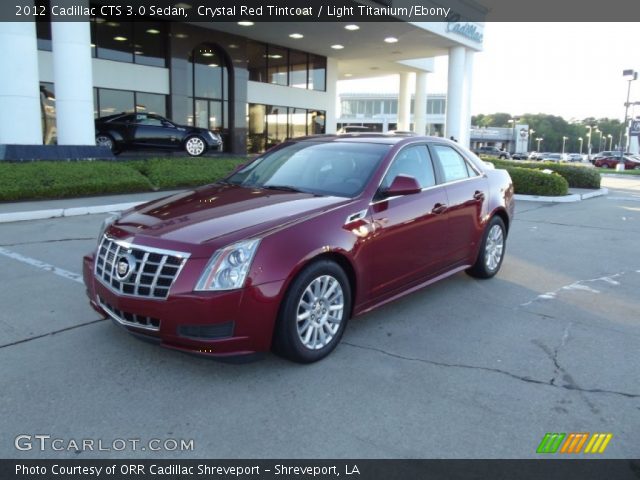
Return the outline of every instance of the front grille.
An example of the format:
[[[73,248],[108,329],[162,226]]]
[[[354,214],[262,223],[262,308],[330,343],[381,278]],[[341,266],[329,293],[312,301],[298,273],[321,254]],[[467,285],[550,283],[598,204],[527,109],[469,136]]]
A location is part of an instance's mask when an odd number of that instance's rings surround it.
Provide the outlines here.
[[[132,296],[157,299],[166,299],[170,289],[190,254],[181,252],[164,250],[131,244],[104,236],[98,247],[95,265],[95,275],[101,282],[116,293]],[[129,266],[126,273],[119,272],[119,263],[123,263]]]
[[[154,318],[123,311],[112,306],[100,297],[98,297],[98,305],[109,314],[109,316],[121,324],[128,326],[136,327],[148,330],[159,331],[160,327],[160,320]]]

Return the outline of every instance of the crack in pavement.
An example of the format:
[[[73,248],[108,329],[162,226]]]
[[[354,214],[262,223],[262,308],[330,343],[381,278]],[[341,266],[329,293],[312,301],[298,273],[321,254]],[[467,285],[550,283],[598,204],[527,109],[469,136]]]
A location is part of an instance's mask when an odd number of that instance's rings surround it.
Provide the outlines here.
[[[10,247],[27,245],[44,244],[61,242],[74,241],[96,240],[96,236],[92,237],[87,237],[69,238],[48,240],[32,241],[16,243],[0,244],[0,247]]]
[[[518,222],[526,222],[540,224],[559,226],[578,228],[593,229],[598,230],[618,232],[627,233],[637,233],[637,231],[632,229],[621,229],[610,227],[606,227],[587,225],[574,224],[557,222],[543,221],[522,219],[518,219]]]
[[[574,391],[589,393],[600,393],[617,395],[629,398],[640,398],[640,394],[636,394],[595,388],[591,389],[583,388],[573,384],[551,384],[550,381],[537,380],[527,376],[520,376],[505,370],[489,367],[485,367],[462,364],[456,364],[441,362],[415,357],[411,357],[390,352],[380,348],[356,344],[344,341],[340,343],[356,348],[376,352],[394,358],[409,361],[423,363],[435,366],[451,368],[478,370],[501,374],[520,381],[533,384],[542,385]]]
[[[20,340],[6,344],[0,345],[0,349],[17,345],[25,343],[42,338],[55,335],[86,326],[92,325],[106,320],[106,318],[101,318],[103,319],[99,319],[68,327],[54,331]]]

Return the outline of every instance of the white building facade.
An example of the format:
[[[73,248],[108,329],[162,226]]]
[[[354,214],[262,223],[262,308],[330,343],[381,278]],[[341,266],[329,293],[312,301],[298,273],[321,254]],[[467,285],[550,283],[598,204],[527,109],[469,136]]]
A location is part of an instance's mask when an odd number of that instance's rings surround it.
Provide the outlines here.
[[[192,124],[219,131],[225,138],[225,148],[232,153],[259,152],[292,136],[335,132],[339,118],[336,82],[342,79],[368,78],[394,74],[400,76],[400,90],[396,99],[396,129],[433,133],[436,124],[443,136],[454,137],[468,146],[473,57],[482,47],[483,24],[455,22],[416,23],[403,21],[379,23],[256,23],[248,26],[235,23],[171,23],[154,20],[130,22],[98,15],[84,22],[0,23],[0,45],[4,71],[12,74],[0,76],[0,145],[40,146],[44,145],[79,146],[95,144],[94,118],[124,111],[142,111],[165,116],[180,124]],[[427,96],[428,75],[433,71],[433,56],[449,55],[449,74],[446,108],[430,114]],[[435,96],[430,105],[435,105],[445,96]]]

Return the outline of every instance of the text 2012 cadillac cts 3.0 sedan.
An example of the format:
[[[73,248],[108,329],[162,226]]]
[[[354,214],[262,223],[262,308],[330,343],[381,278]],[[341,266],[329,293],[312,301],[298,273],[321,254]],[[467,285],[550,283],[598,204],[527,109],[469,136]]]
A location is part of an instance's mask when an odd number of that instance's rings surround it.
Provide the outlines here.
[[[507,171],[494,169],[452,141],[430,137],[356,134],[299,138],[279,145],[217,183],[141,205],[104,224],[96,252],[84,258],[84,278],[92,307],[132,332],[171,348],[209,356],[226,357],[274,350],[287,358],[304,363],[322,359],[336,347],[349,319],[462,270],[481,278],[493,277],[500,269],[514,208],[512,183]]]

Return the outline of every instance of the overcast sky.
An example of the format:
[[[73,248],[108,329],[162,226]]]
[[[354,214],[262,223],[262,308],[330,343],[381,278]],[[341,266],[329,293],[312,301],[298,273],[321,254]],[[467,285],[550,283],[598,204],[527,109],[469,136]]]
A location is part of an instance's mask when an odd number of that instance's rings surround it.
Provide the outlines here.
[[[597,117],[623,118],[628,83],[621,77],[624,69],[640,70],[640,23],[558,23],[489,23],[485,24],[484,51],[475,55],[472,101],[472,114],[506,112],[515,115],[526,113],[547,113],[561,116],[568,120],[574,118]],[[398,92],[397,76],[390,78],[340,82],[338,92]],[[436,72],[428,77],[428,93],[445,93],[447,83],[447,57],[437,57],[435,64]],[[640,101],[640,79],[631,86],[631,101]],[[636,106],[635,114],[640,116],[640,106]]]

